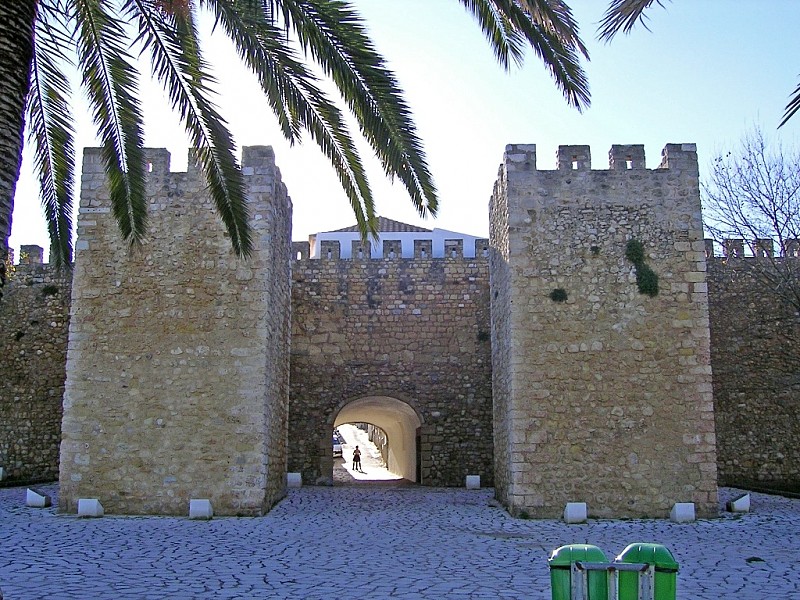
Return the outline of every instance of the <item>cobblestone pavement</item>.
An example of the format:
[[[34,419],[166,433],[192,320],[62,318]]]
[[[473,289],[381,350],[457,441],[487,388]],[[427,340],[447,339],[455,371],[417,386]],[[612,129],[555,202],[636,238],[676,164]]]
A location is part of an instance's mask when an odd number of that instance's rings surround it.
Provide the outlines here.
[[[800,599],[800,500],[753,494],[753,513],[680,525],[660,520],[593,520],[584,525],[513,519],[492,499],[492,492],[387,485],[372,487],[306,487],[293,490],[264,518],[216,518],[208,522],[166,517],[112,517],[85,519],[57,514],[55,509],[25,508],[25,488],[0,488],[0,587],[4,599],[89,599],[280,598],[336,600],[400,598],[550,599],[547,555],[555,548],[566,543],[593,543],[612,557],[633,541],[667,544],[679,562],[678,597],[685,599]],[[56,485],[40,487],[56,501]],[[737,491],[726,488],[721,494],[724,501]]]

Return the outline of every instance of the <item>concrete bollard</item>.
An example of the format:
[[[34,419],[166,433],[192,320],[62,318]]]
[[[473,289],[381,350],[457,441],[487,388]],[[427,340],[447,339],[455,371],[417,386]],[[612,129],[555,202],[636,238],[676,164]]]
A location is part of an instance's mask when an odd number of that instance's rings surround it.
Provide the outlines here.
[[[576,524],[585,523],[587,520],[587,504],[582,502],[571,502],[566,504],[563,517],[564,521],[568,524]]]
[[[750,510],[750,494],[744,494],[728,502],[727,503],[726,507],[728,511],[738,513],[748,513]]]
[[[480,475],[467,475],[465,483],[467,489],[480,489]]]
[[[287,486],[290,488],[298,488],[302,486],[302,478],[301,473],[295,472],[287,473]]]
[[[694,503],[675,503],[670,514],[670,520],[677,523],[686,523],[695,521],[695,507]]]
[[[104,516],[104,510],[98,499],[78,499],[78,517],[84,517],[95,518]]]
[[[190,499],[189,516],[190,519],[211,519],[213,516],[213,509],[210,500],[206,499]]]
[[[51,506],[51,500],[50,496],[41,493],[29,488],[26,492],[26,506],[38,508],[43,508]]]
[[[5,471],[4,467],[0,467],[0,481],[3,481],[5,478]]]

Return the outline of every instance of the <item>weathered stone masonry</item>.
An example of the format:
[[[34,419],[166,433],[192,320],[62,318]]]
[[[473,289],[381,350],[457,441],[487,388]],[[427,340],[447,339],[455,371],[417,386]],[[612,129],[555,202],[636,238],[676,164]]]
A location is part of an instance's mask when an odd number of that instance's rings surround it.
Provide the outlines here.
[[[716,514],[716,464],[705,265],[695,146],[667,145],[661,169],[645,170],[642,146],[614,146],[610,154],[610,170],[591,170],[588,146],[560,146],[557,171],[537,170],[535,145],[508,146],[490,206],[493,370],[495,397],[496,486],[498,497],[514,511],[538,517],[558,517],[567,501],[588,501],[590,513],[599,516],[665,516],[674,502],[695,502],[700,515]],[[660,293],[653,298],[638,293],[633,265],[625,258],[626,243],[633,238],[644,245],[647,262],[660,278]],[[567,292],[567,302],[555,302],[549,295],[557,289]]]
[[[489,330],[486,259],[397,259],[295,261],[293,298],[292,413],[289,416],[288,469],[303,472],[305,482],[322,475],[330,448],[328,436],[337,412],[353,398],[386,393],[411,404],[423,419],[423,453],[431,453],[420,474],[423,483],[463,486],[463,474],[480,473],[491,486],[486,462],[494,455],[497,493],[514,509],[542,515],[528,489],[549,489],[548,504],[587,499],[593,512],[623,489],[633,515],[651,512],[639,498],[663,496],[652,512],[664,516],[667,500],[693,500],[695,483],[681,483],[684,468],[704,486],[712,477],[713,430],[681,433],[681,429],[708,428],[708,406],[685,397],[681,387],[707,383],[703,335],[682,338],[679,345],[662,342],[677,332],[687,333],[695,321],[694,294],[702,294],[702,280],[688,281],[681,271],[688,262],[698,268],[695,170],[693,151],[669,146],[665,168],[647,171],[636,147],[616,147],[615,165],[626,170],[588,171],[588,151],[566,147],[560,172],[534,171],[533,147],[512,147],[495,191],[505,193],[506,188],[523,192],[519,204],[496,202],[491,206],[494,382],[494,424],[488,399],[489,350],[485,332]],[[249,348],[273,364],[290,332],[278,302],[267,298],[288,297],[287,275],[266,282],[252,263],[238,263],[231,254],[205,199],[193,214],[194,194],[204,198],[197,174],[167,174],[166,154],[154,154],[151,242],[128,255],[106,213],[82,210],[80,244],[100,228],[110,238],[78,253],[100,266],[90,269],[78,263],[76,333],[92,331],[93,346],[118,350],[96,364],[83,356],[82,374],[100,401],[90,406],[87,400],[68,427],[77,428],[91,452],[72,451],[63,472],[72,494],[93,495],[102,485],[118,492],[110,507],[117,512],[132,512],[128,498],[145,497],[136,478],[163,494],[142,509],[183,513],[188,496],[212,496],[216,509],[230,500],[232,513],[260,510],[280,495],[286,470],[286,404],[236,405],[236,386],[248,386],[237,371],[245,361],[227,366],[225,351]],[[768,290],[747,275],[748,260],[708,259],[712,369],[719,483],[800,487],[800,428],[797,414],[797,336],[794,315],[785,312]],[[0,305],[0,460],[9,482],[52,479],[57,472],[69,280],[45,265],[19,265]],[[622,257],[628,236],[643,241],[651,265],[660,277],[661,293],[653,299],[634,291],[633,266]],[[260,472],[269,472],[262,503],[255,500],[246,511],[234,506],[242,497],[214,496],[204,482],[221,474],[229,491],[260,484]],[[90,151],[85,191],[88,209],[104,209],[105,195],[99,165]],[[263,433],[239,432],[244,413],[263,423],[266,457],[247,465],[249,442]],[[133,378],[178,392],[165,398],[130,401]],[[263,367],[274,375],[259,395],[285,397],[288,384],[281,367]],[[133,443],[112,438],[102,419],[117,419],[122,405]],[[285,199],[268,152],[264,156],[265,192]],[[271,205],[274,232],[285,231],[289,200]],[[259,344],[262,324],[252,314],[261,310],[269,327],[270,344]],[[569,294],[566,304],[553,303],[548,294],[558,286]],[[143,314],[154,334],[137,330],[133,314]],[[231,342],[224,330],[242,329],[241,345],[225,346]],[[654,492],[679,467],[675,487]],[[80,451],[77,433],[65,430],[64,437]],[[552,232],[533,227],[552,215]],[[289,237],[278,233],[263,235],[266,244]],[[199,435],[171,435],[185,424]],[[215,461],[229,461],[228,469],[209,466]],[[266,298],[238,307],[242,298]],[[245,166],[249,178],[262,167]],[[254,329],[240,327],[239,321],[259,324]],[[496,442],[486,444],[493,424]],[[513,326],[529,333],[507,334]]]
[[[60,469],[60,509],[74,513],[78,498],[100,498],[109,513],[186,514],[190,498],[209,498],[217,515],[261,515],[285,493],[289,312],[289,264],[291,207],[270,147],[244,148],[243,169],[254,236],[254,251],[246,262],[235,257],[192,156],[186,173],[169,173],[169,154],[164,150],[148,151],[152,169],[147,180],[149,229],[147,241],[140,247],[126,248],[112,218],[105,174],[98,149],[85,150],[70,323]]]
[[[754,273],[753,263],[764,258],[716,258],[707,259],[711,326],[711,352],[714,375],[714,392],[718,448],[719,485],[764,487],[800,491],[800,325],[794,310],[786,301],[773,294]]]
[[[290,470],[302,472],[304,481],[311,482],[332,475],[321,470],[321,458],[331,453],[330,436],[336,413],[348,402],[366,396],[391,396],[411,405],[422,419],[420,435],[421,483],[428,485],[463,485],[466,474],[480,474],[485,485],[492,485],[491,368],[487,258],[402,259],[398,258],[338,260],[338,247],[331,252],[332,259],[296,261],[293,266],[290,419]]]
[[[23,245],[19,264],[12,271],[0,305],[0,463],[9,482],[22,481],[52,480],[57,478],[65,371],[69,302],[71,275],[68,270],[58,271],[42,263],[42,248]]]

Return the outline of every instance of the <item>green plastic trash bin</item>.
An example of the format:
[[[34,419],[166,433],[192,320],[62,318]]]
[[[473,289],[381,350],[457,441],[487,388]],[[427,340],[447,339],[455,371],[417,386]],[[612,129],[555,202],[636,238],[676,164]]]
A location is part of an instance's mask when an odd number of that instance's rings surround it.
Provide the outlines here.
[[[653,565],[655,570],[653,586],[654,592],[654,600],[676,600],[678,564],[669,550],[664,545],[649,543],[634,543],[627,546],[616,559],[617,562],[628,563],[639,563]],[[629,571],[619,572],[618,589],[618,600],[638,600],[639,582],[639,573]]]
[[[608,563],[607,557],[601,549],[594,545],[582,544],[573,544],[560,547],[553,551],[548,561],[550,569],[552,600],[571,600],[571,566],[575,561],[594,563]],[[588,577],[589,600],[608,600],[608,571],[589,571]]]

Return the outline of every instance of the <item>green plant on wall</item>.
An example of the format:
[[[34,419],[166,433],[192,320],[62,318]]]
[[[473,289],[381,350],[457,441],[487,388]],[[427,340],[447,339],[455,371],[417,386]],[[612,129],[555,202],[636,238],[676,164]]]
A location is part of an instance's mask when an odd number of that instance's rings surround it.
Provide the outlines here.
[[[636,239],[632,239],[627,242],[625,253],[625,257],[635,265],[637,286],[640,293],[653,297],[657,295],[659,291],[658,284],[658,275],[645,263],[645,253],[643,244]]]
[[[6,258],[5,263],[6,271],[5,269],[6,276],[9,281],[14,278],[16,268],[13,262],[12,257],[10,252]]]
[[[639,292],[653,297],[657,295],[659,291],[658,286],[658,276],[647,264],[643,264],[636,267],[636,281]]]
[[[630,239],[626,246],[625,257],[631,262],[638,267],[639,265],[644,264],[645,255],[643,243],[635,239]]]
[[[550,299],[555,302],[560,303],[566,302],[568,298],[567,292],[562,288],[556,288],[551,291],[549,295]]]

